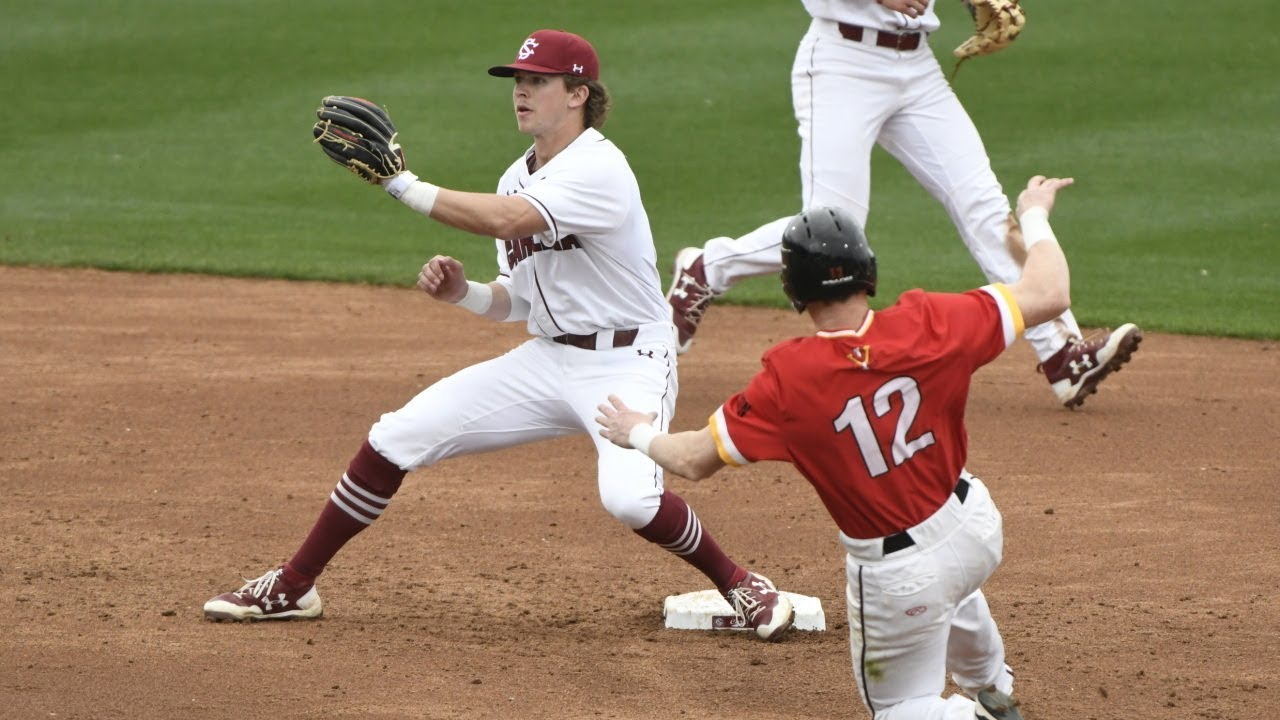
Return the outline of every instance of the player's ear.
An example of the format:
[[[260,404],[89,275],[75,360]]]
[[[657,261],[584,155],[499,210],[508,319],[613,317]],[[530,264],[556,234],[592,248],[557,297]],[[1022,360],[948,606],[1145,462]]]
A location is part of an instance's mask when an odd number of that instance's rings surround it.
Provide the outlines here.
[[[586,107],[585,106],[590,95],[590,88],[585,84],[579,84],[579,85],[568,87],[570,94],[570,108]]]

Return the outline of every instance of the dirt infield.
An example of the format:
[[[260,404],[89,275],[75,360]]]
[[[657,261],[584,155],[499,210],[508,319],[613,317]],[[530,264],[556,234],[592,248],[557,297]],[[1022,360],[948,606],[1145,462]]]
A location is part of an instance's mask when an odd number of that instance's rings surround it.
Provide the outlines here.
[[[522,341],[523,327],[489,323],[405,289],[0,267],[0,487],[0,716],[7,718],[719,718],[867,718],[853,683],[844,621],[842,556],[834,526],[809,486],[786,465],[763,464],[696,483],[670,478],[730,554],[791,590],[820,597],[831,629],[766,646],[743,634],[663,630],[662,597],[705,587],[696,571],[637,538],[599,507],[588,440],[580,437],[452,461],[409,476],[385,517],[346,548],[320,580],[327,615],[315,622],[239,625],[202,622],[202,602],[289,557],[374,420],[436,379]],[[1008,647],[1027,719],[1270,719],[1280,716],[1280,433],[1280,344],[1149,335],[1131,364],[1076,413],[1057,408],[1024,342],[978,375],[969,408],[970,470],[986,480],[1005,516],[1006,561],[986,589]],[[757,368],[760,351],[787,335],[807,332],[807,321],[779,310],[715,307],[694,351],[682,359],[678,430],[697,426]]]

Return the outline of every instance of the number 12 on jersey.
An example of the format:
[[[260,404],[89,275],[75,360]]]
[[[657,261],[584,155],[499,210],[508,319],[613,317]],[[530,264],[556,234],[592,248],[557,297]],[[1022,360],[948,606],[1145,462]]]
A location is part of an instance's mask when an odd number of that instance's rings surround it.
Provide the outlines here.
[[[896,425],[892,446],[892,456],[894,467],[899,466],[919,451],[935,443],[933,432],[927,431],[913,439],[908,439],[907,435],[918,412],[921,400],[918,384],[910,377],[898,377],[890,380],[877,389],[873,397],[873,408],[877,417],[883,417],[891,410],[891,396],[898,393],[902,400],[902,410]],[[877,477],[887,473],[890,469],[882,452],[880,442],[875,434],[861,396],[855,396],[848,399],[843,411],[832,423],[837,434],[849,429],[853,435],[870,476]]]

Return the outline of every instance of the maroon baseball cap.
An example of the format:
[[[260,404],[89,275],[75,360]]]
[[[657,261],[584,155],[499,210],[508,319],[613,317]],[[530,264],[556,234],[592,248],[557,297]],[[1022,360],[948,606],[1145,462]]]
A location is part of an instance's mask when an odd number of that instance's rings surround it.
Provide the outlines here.
[[[599,61],[593,46],[581,36],[561,30],[542,29],[534,32],[524,41],[517,52],[515,60],[509,64],[492,67],[487,71],[491,75],[501,77],[512,77],[519,70],[537,73],[583,76],[593,80],[599,80]]]

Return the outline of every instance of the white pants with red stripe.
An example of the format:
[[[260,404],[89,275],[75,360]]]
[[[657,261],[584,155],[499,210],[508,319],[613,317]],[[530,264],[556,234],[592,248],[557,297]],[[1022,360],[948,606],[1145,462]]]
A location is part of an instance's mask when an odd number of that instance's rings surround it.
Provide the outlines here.
[[[656,427],[665,431],[673,415],[678,388],[673,328],[668,322],[642,326],[633,346],[593,350],[558,344],[546,338],[531,339],[502,356],[468,367],[429,386],[397,411],[385,414],[370,430],[369,442],[378,453],[406,471],[422,468],[451,457],[496,450],[572,434],[587,434],[597,453],[598,488],[604,508],[634,530],[648,524],[657,513],[663,490],[663,470],[644,454],[617,447],[597,433],[598,406],[616,393],[628,406],[643,412],[657,412]]]
[[[957,686],[972,694],[990,685],[1012,694],[1013,676],[1005,661],[1004,645],[980,588],[1002,561],[1002,518],[983,482],[965,474],[970,486],[963,503],[954,493],[943,507],[921,524],[907,530],[916,544],[885,555],[883,539],[853,539],[840,535],[846,554],[848,620],[853,668],[861,695],[876,720],[973,720],[974,700],[962,695],[942,698],[948,671]]]
[[[877,143],[898,160],[945,209],[970,253],[989,281],[1009,283],[1021,277],[1021,265],[1007,246],[1005,223],[1011,206],[996,177],[976,127],[951,88],[927,43],[912,51],[900,51],[845,39],[833,21],[815,19],[799,45],[792,72],[793,105],[802,142],[800,164],[803,208],[833,206],[847,209],[866,228],[870,207],[872,149]],[[710,288],[722,293],[744,278],[777,274],[781,268],[780,244],[789,216],[771,222],[739,238],[719,237],[704,243],[704,266]],[[1026,336],[1042,361],[1065,345],[1069,336],[1080,336],[1080,328],[1069,310],[1058,319],[1026,330]],[[873,249],[877,235],[868,232]]]

